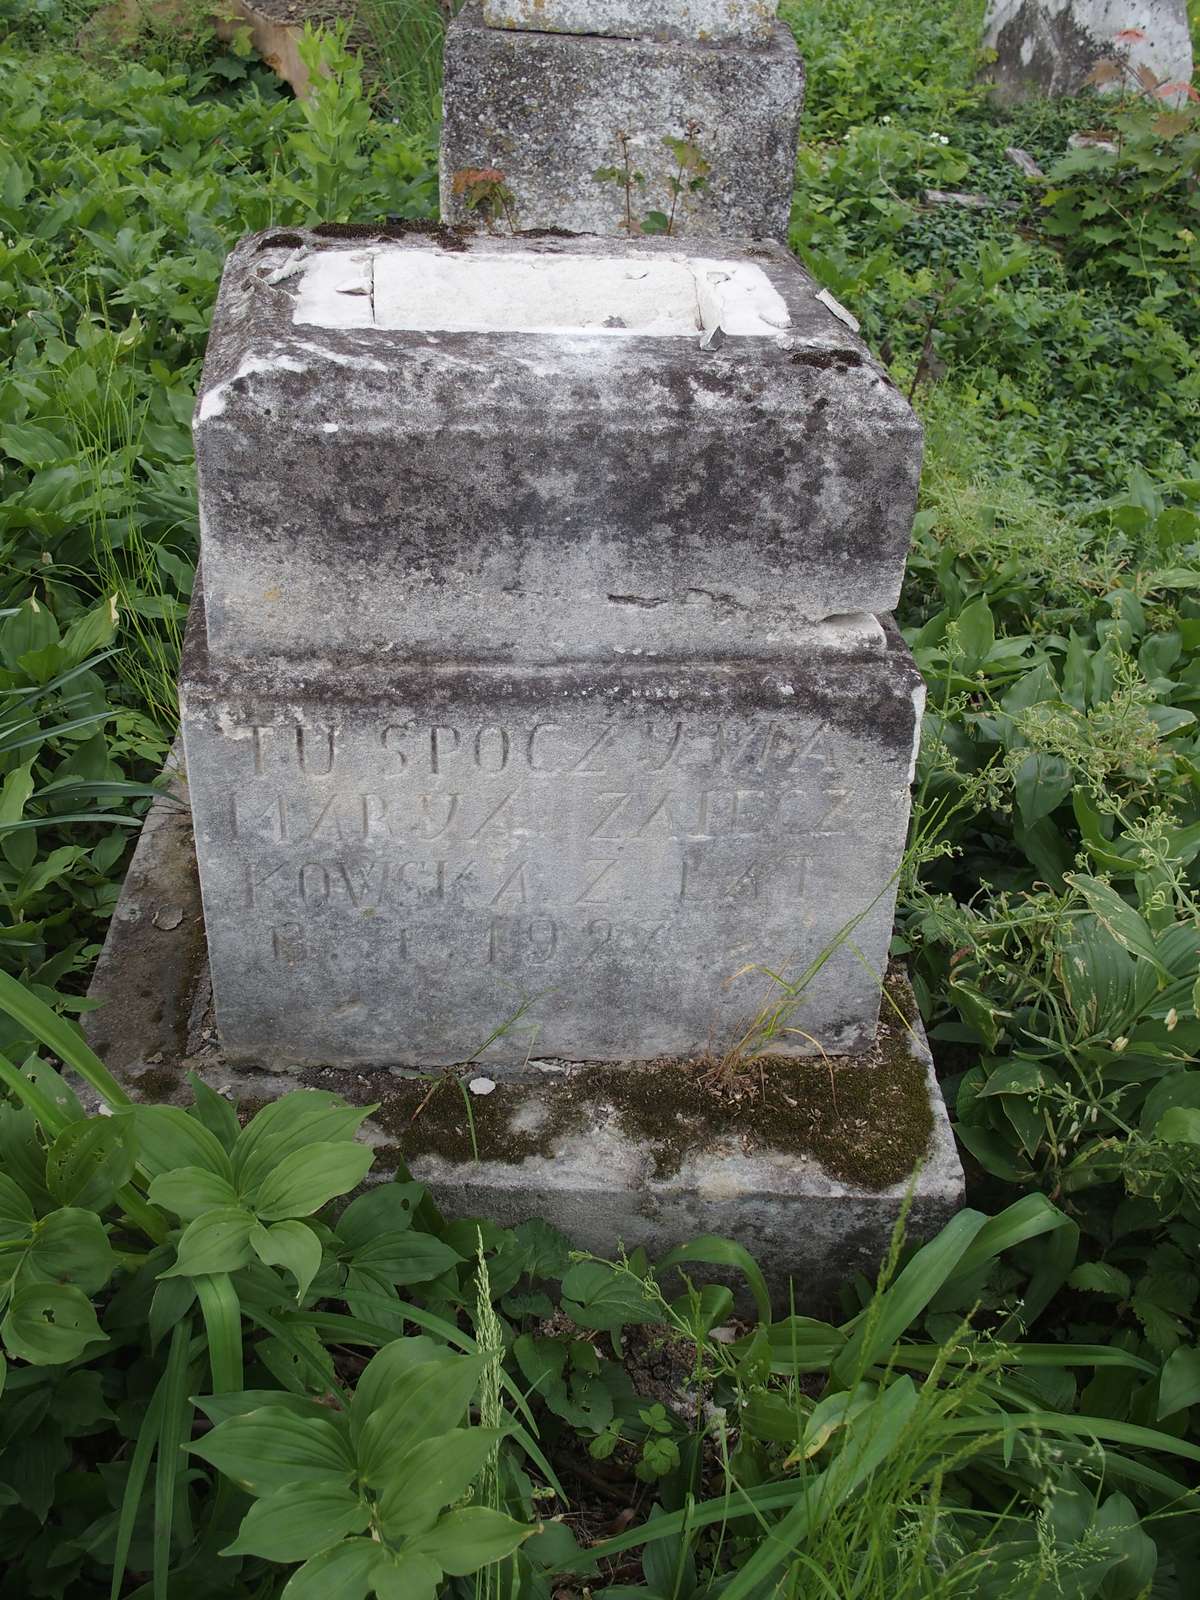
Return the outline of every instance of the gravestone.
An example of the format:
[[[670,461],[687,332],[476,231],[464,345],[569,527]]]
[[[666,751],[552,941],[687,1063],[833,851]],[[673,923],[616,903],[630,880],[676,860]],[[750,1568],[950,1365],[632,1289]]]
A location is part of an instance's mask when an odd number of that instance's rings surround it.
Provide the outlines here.
[[[460,168],[501,168],[528,232],[512,235],[443,224],[268,231],[242,241],[225,266],[195,417],[203,557],[184,649],[180,700],[193,839],[166,797],[150,812],[94,982],[90,1038],[134,1091],[184,1099],[189,1068],[235,1095],[274,1095],[299,1082],[375,1107],[363,1133],[452,1205],[503,1223],[541,1215],[587,1249],[664,1251],[698,1233],[734,1236],[758,1256],[783,1309],[793,1272],[806,1309],[820,1309],[849,1273],[872,1270],[903,1208],[912,1234],[930,1234],[962,1203],[962,1174],[910,986],[886,962],[925,690],[893,621],[915,503],[921,444],[917,421],[844,312],[779,245],[750,237],[785,232],[803,69],[770,4],[741,0],[484,0],[449,29],[442,202],[461,217]],[[664,139],[696,138],[713,170],[678,210],[683,237],[643,238],[592,174],[619,128],[656,194]],[[467,1143],[456,1088],[449,1125],[419,1073],[469,1062],[483,1077]],[[749,1050],[759,1091],[755,1108],[710,1089],[712,1063],[741,1083]]]
[[[804,993],[804,1033],[782,1047],[852,1053],[874,1040],[923,688],[900,637],[874,614],[895,602],[915,499],[921,435],[910,408],[791,256],[773,244],[690,257],[667,241],[453,239],[414,235],[375,242],[266,234],[243,242],[228,262],[195,421],[203,523],[203,592],[185,650],[183,721],[218,1017],[226,1050],[259,1061],[459,1062],[532,994],[538,1054],[581,1061],[722,1049],[749,1020],[750,985],[723,986],[748,966],[797,974],[833,946]],[[531,1046],[524,1027],[496,1038],[485,1059],[520,1062]]]
[[[1123,64],[1119,76],[1095,86],[1106,92],[1139,91],[1138,68],[1147,68],[1162,86],[1174,86],[1173,101],[1192,77],[1193,59],[1186,0],[1021,0],[989,0],[983,45],[997,55],[987,72],[1000,103],[1014,103],[1036,96],[1062,97],[1080,94],[1098,62],[1111,59]]]
[[[671,219],[673,236],[787,237],[804,75],[792,33],[773,19],[774,6],[743,0],[550,0],[545,7],[527,0],[471,0],[451,23],[446,36],[441,172],[442,216],[455,222],[469,219],[468,192],[460,175],[480,170],[502,172],[519,228],[557,227],[602,233],[650,231],[650,214]],[[682,141],[706,163],[706,174],[693,166],[681,172],[678,149],[667,140]]]

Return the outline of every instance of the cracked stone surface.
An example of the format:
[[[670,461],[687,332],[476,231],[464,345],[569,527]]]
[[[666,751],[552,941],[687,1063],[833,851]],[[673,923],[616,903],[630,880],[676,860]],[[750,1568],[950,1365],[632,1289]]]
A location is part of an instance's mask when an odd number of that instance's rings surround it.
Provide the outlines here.
[[[437,234],[342,239],[274,229],[241,242],[225,269],[195,423],[210,645],[222,658],[304,657],[314,645],[389,659],[546,660],[793,658],[824,618],[891,611],[898,597],[915,503],[922,434],[911,408],[805,272],[781,246],[727,242],[696,257],[675,242]],[[701,350],[702,336],[717,325],[727,334],[719,350]]]

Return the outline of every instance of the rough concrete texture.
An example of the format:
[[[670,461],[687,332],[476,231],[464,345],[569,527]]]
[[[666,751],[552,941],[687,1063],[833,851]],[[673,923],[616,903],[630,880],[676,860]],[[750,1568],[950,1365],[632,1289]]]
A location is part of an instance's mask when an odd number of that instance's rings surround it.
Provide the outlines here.
[[[690,239],[699,236],[787,238],[805,73],[790,30],[778,23],[765,44],[733,40],[688,43],[487,28],[477,3],[471,3],[450,24],[445,43],[444,115],[440,161],[442,216],[460,222],[468,216],[463,195],[454,193],[454,174],[470,169],[500,169],[512,193],[520,227],[559,227],[612,235],[625,230],[625,188],[594,177],[598,169],[622,164],[617,132],[628,135],[631,160],[646,180],[632,195],[635,220],[649,211],[669,212],[676,159],[663,139],[690,139],[712,167],[704,188],[680,201],[675,230]]]
[[[1139,67],[1148,67],[1162,84],[1187,84],[1192,77],[1193,59],[1186,0],[1050,0],[990,0],[985,25],[984,46],[998,54],[988,72],[997,100],[1010,104],[1036,96],[1070,96],[1078,93],[1100,59],[1119,59],[1127,62],[1129,71],[1122,79],[1101,87],[1113,92],[1138,86],[1134,74]]]
[[[843,944],[815,976],[794,1016],[793,1048],[856,1051],[871,1043],[886,958],[923,687],[902,640],[869,617],[818,631],[787,664],[752,663],[392,667],[339,658],[306,667],[232,667],[209,657],[198,603],[186,643],[180,696],[220,1030],[227,1051],[291,1064],[362,1061],[433,1066],[463,1060],[525,1004],[529,1011],[487,1051],[486,1060],[519,1061],[529,1054],[603,1061],[726,1047],[769,995],[768,979],[737,973],[755,962],[795,977],[859,915],[852,937],[867,965]]]
[[[534,31],[624,37],[653,37],[710,40],[737,38],[764,42],[770,39],[778,9],[777,0],[482,0],[482,17],[489,27]]]
[[[386,1178],[401,1153],[442,1204],[509,1222],[540,1214],[567,1232],[579,1246],[604,1254],[641,1243],[656,1257],[700,1231],[738,1238],[759,1257],[783,1312],[789,1308],[788,1279],[794,1277],[796,1309],[815,1313],[849,1272],[873,1271],[900,1209],[904,1183],[879,1188],[833,1176],[819,1162],[787,1148],[746,1150],[741,1116],[730,1113],[729,1127],[667,1174],[657,1171],[649,1145],[623,1134],[611,1104],[574,1095],[572,1117],[559,1118],[554,1096],[569,1091],[578,1071],[532,1062],[525,1074],[537,1092],[515,1116],[522,1127],[540,1119],[563,1125],[552,1152],[509,1163],[460,1164],[422,1149],[421,1124],[406,1113],[400,1133],[389,1113],[388,1080],[347,1067],[325,1067],[303,1081],[359,1103],[380,1104],[363,1133],[380,1150],[373,1178]],[[101,1007],[84,1019],[89,1041],[136,1099],[190,1104],[189,1070],[242,1104],[260,1103],[297,1087],[296,1077],[229,1061],[217,1042],[191,832],[183,787],[176,784],[171,798],[156,801],[143,830],[90,991]],[[908,1231],[914,1239],[934,1233],[962,1202],[962,1177],[939,1088],[929,1075],[931,1136],[915,1190]],[[914,1033],[892,1027],[919,1070],[929,1071],[929,1057],[912,998],[892,989]],[[848,1074],[888,1071],[871,1055],[828,1062],[831,1080],[845,1084]]]
[[[335,237],[275,230],[243,240],[228,261],[210,339],[195,424],[211,650],[222,658],[307,657],[315,648],[394,659],[581,660],[651,655],[792,657],[803,645],[806,621],[846,612],[888,612],[898,598],[915,502],[922,439],[913,411],[792,257],[778,246],[722,244],[698,259],[671,241],[461,237],[445,229],[430,235]],[[458,318],[500,324],[490,332],[397,325]],[[512,327],[541,304],[556,322],[527,332]],[[693,326],[681,332],[683,288],[695,296]],[[719,320],[730,330],[717,349],[700,348]],[[616,319],[674,330],[655,334],[607,325]],[[514,295],[521,273],[538,283]]]

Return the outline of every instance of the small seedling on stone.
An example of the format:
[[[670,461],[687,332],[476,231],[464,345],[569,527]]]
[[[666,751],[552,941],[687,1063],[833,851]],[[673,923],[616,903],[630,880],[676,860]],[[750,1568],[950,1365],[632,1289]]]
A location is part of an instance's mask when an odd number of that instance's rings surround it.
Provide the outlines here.
[[[678,169],[666,181],[671,204],[668,211],[649,210],[639,219],[633,215],[633,189],[644,190],[647,180],[645,174],[633,166],[629,150],[630,138],[627,132],[618,129],[615,136],[620,152],[620,164],[597,168],[593,175],[595,181],[616,184],[624,193],[624,217],[622,226],[628,235],[673,235],[680,198],[699,192],[707,183],[712,166],[694,142],[700,130],[698,123],[688,123],[685,138],[665,137],[663,143],[675,157]]]
[[[502,171],[497,168],[463,169],[452,175],[452,192],[457,195],[462,195],[467,209],[482,216],[490,232],[494,232],[499,221],[503,218],[512,234],[517,232],[515,199]]]

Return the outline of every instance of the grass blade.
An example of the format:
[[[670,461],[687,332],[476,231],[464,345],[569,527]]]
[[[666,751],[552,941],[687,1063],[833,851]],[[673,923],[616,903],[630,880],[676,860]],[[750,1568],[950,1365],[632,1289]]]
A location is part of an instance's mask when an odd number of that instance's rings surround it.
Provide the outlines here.
[[[152,1395],[134,1446],[118,1518],[110,1595],[110,1600],[119,1600],[124,1581],[128,1557],[136,1520],[152,1457],[160,1436],[166,1381],[165,1373]]]
[[[668,1253],[656,1267],[658,1277],[670,1267],[690,1262],[735,1267],[745,1276],[753,1295],[759,1320],[765,1325],[769,1325],[772,1317],[769,1292],[763,1275],[754,1257],[742,1246],[731,1240],[716,1235],[706,1235],[694,1239]]]
[[[152,1575],[154,1600],[169,1600],[169,1579],[172,1535],[183,1460],[181,1448],[191,1437],[193,1407],[186,1394],[190,1344],[190,1319],[185,1317],[174,1328],[163,1378],[160,1384],[162,1399],[155,1479],[155,1510]]]
[[[205,1322],[208,1341],[212,1393],[219,1394],[240,1391],[243,1387],[243,1356],[240,1302],[231,1277],[227,1272],[208,1275],[199,1275],[193,1280]]]

